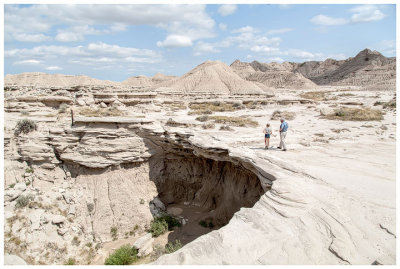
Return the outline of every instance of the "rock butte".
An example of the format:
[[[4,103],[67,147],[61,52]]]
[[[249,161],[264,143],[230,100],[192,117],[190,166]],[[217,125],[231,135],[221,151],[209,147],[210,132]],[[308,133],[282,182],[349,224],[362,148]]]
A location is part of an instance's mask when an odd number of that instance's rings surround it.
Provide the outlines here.
[[[79,264],[104,264],[105,257],[124,244],[137,247],[144,263],[163,264],[396,264],[395,150],[396,111],[380,105],[395,99],[395,59],[385,57],[375,51],[363,50],[356,57],[338,61],[330,59],[320,62],[290,63],[244,63],[237,60],[230,67],[221,62],[207,61],[180,77],[161,75],[132,77],[122,82],[103,81],[83,76],[52,75],[40,73],[27,73],[5,76],[4,159],[5,264],[63,264],[71,257]],[[271,136],[272,150],[264,150],[262,128],[269,121],[275,136],[280,122],[270,118],[277,110],[290,113],[287,153],[275,149],[280,138]],[[365,121],[349,121],[331,120],[325,118],[339,107],[379,109],[384,112],[383,120]],[[182,226],[154,239],[146,231],[153,219],[165,211],[177,217]],[[157,244],[164,245],[177,239],[185,246],[173,253],[156,256]],[[14,134],[16,123],[25,118],[35,122],[38,128],[28,133]],[[195,106],[206,106],[209,119],[204,123],[199,121]],[[222,119],[241,119],[242,123],[220,123]],[[213,224],[206,228],[198,224],[202,221]]]

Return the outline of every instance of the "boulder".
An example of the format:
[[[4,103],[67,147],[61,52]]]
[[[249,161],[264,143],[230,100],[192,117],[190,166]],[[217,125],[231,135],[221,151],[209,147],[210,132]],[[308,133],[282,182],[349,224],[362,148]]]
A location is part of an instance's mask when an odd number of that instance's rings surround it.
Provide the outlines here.
[[[77,102],[78,105],[81,106],[85,106],[86,104],[84,100],[80,99],[78,99]]]
[[[27,265],[27,263],[20,257],[16,255],[9,254],[5,254],[4,257],[4,265]]]
[[[52,223],[55,224],[60,224],[65,222],[66,218],[64,216],[60,215],[54,215],[52,218]]]
[[[134,242],[133,247],[139,250],[143,248],[148,242],[153,242],[154,240],[151,233],[148,233],[138,239]]]
[[[162,211],[166,211],[164,210],[166,209],[164,203],[157,197],[155,197],[152,202],[154,203],[152,204],[156,205],[154,206],[162,210]]]
[[[321,108],[320,109],[320,115],[322,116],[326,116],[335,112],[334,111],[332,108],[327,107],[323,107]]]
[[[26,190],[26,184],[24,183],[17,183],[16,185],[15,183],[14,189],[17,190],[21,191],[22,192]]]
[[[107,105],[103,102],[101,102],[100,105],[101,108],[107,108]]]

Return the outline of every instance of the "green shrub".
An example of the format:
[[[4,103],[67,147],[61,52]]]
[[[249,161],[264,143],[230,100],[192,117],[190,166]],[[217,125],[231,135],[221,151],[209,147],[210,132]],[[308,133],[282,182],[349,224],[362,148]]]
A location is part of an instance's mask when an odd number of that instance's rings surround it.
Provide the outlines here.
[[[22,208],[26,206],[27,206],[31,199],[32,201],[34,197],[30,196],[21,195],[17,198],[15,207],[18,208]]]
[[[168,225],[168,229],[171,230],[175,227],[177,226],[180,227],[181,225],[181,223],[175,218],[169,215],[165,215],[163,216],[158,218],[155,220],[160,220],[160,221],[164,220],[167,224]]]
[[[25,173],[33,173],[34,172],[33,168],[29,168],[31,167],[25,169]]]
[[[206,222],[208,221],[202,220],[199,222],[199,225],[205,228],[209,228],[212,229],[215,225],[211,222],[213,221]]]
[[[66,265],[75,265],[76,263],[75,259],[71,258],[70,258],[63,264]]]
[[[168,253],[172,253],[180,249],[181,247],[182,249],[182,245],[180,241],[178,240],[176,240],[173,242],[168,243],[165,247],[165,253],[170,254]]]
[[[105,265],[129,265],[136,261],[138,259],[137,254],[137,250],[133,248],[128,245],[124,245],[111,254],[109,256],[105,261]]]
[[[199,223],[200,226],[207,228],[207,222],[203,220],[202,219]]]
[[[152,235],[153,237],[157,237],[162,234],[166,232],[168,229],[168,224],[165,220],[161,219],[155,219],[151,224],[149,231]]]
[[[113,226],[112,228],[111,226],[110,233],[111,231],[111,235],[114,241],[115,240],[116,240],[118,236],[117,235],[117,231],[118,231],[117,227]]]
[[[14,132],[15,135],[19,135],[20,133],[24,133],[26,134],[32,131],[37,130],[37,126],[35,122],[31,120],[27,119],[23,119],[18,121],[16,126]]]

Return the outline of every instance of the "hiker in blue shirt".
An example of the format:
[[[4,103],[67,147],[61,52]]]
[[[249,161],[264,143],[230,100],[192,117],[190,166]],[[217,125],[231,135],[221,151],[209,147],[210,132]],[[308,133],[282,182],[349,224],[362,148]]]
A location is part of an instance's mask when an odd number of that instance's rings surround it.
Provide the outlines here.
[[[286,148],[285,138],[287,133],[288,128],[288,124],[283,118],[279,121],[281,121],[280,130],[279,129],[280,135],[280,146],[278,148],[283,150],[284,151],[288,150]]]

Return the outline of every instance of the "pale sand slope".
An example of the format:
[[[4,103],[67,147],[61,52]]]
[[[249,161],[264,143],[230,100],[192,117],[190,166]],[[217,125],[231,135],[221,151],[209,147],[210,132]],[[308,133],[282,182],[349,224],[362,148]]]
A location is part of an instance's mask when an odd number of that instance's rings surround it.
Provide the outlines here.
[[[219,61],[206,61],[182,76],[176,79],[156,85],[153,89],[158,89],[163,88],[167,91],[188,93],[199,92],[205,93],[204,92],[220,94],[250,94],[263,93],[263,91],[260,87],[253,83],[245,80],[240,77],[229,67],[225,64]]]
[[[239,156],[250,160],[265,171],[272,172],[277,178],[272,187],[252,208],[242,208],[226,226],[203,236],[173,254],[163,256],[157,260],[156,264],[346,264],[370,264],[376,261],[385,264],[395,264],[395,139],[395,117],[392,111],[387,113],[383,122],[349,122],[321,120],[317,111],[298,106],[294,106],[281,109],[297,112],[296,120],[289,121],[290,129],[287,137],[288,151],[264,150],[262,128],[236,128],[233,133],[197,131],[193,140],[197,144],[230,148],[231,156]],[[259,123],[271,122],[276,134],[280,122],[268,120],[275,108],[266,108],[260,115],[260,111],[250,112],[258,118]],[[328,144],[312,140],[320,138],[314,133],[323,133]],[[331,129],[347,128],[349,132],[334,133]],[[279,142],[279,137],[273,137],[270,144],[276,147]],[[387,126],[387,130],[380,130],[381,125]],[[238,115],[244,113],[239,111],[232,113]],[[310,147],[300,145],[310,143]]]

